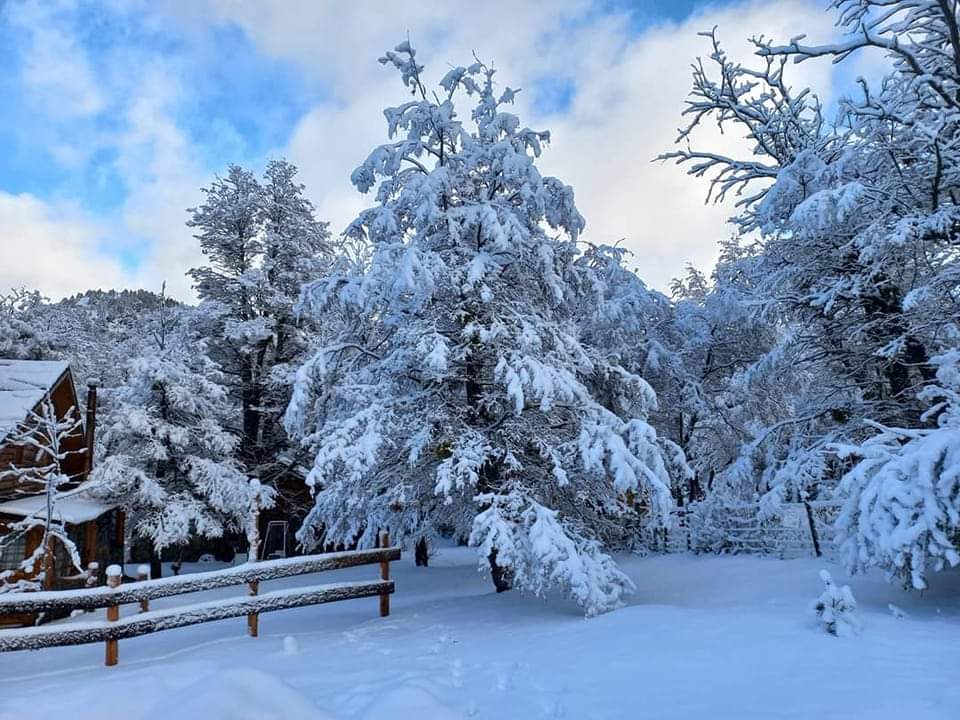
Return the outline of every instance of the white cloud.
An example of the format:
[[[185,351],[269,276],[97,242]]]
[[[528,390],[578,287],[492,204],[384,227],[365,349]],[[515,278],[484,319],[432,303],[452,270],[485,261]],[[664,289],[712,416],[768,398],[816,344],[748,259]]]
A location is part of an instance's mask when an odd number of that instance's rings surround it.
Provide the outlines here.
[[[118,170],[128,190],[121,214],[124,230],[134,237],[147,239],[149,244],[138,267],[136,281],[139,286],[157,290],[164,281],[171,297],[191,300],[194,296],[186,270],[204,262],[198,244],[185,224],[188,216],[186,209],[202,202],[201,186],[208,184],[209,179],[194,159],[194,150],[185,134],[173,119],[175,104],[183,92],[175,76],[162,64],[156,63],[141,69],[142,81],[124,111],[124,129],[117,138]]]
[[[0,290],[21,286],[39,289],[47,296],[55,299],[91,288],[124,287],[132,280],[115,259],[102,254],[99,245],[105,229],[73,208],[48,204],[28,194],[16,195],[0,192],[0,255],[5,259],[0,268]]]
[[[605,38],[591,37],[593,62],[586,75],[578,78],[578,94],[570,111],[552,121],[553,143],[542,166],[574,186],[579,205],[588,222],[587,235],[593,242],[612,243],[624,238],[624,245],[634,252],[633,264],[647,283],[664,290],[689,262],[703,269],[711,268],[717,257],[717,242],[733,232],[725,223],[734,211],[732,204],[706,205],[707,180],[689,177],[681,166],[651,161],[661,153],[672,150],[690,82],[690,64],[695,57],[709,55],[708,41],[696,34],[717,24],[719,36],[731,56],[749,62],[752,54],[745,34],[752,31],[786,39],[802,28],[816,35],[819,29],[829,33],[831,17],[806,1],[757,3],[697,14],[683,23],[654,27],[617,52],[604,52]],[[722,134],[709,124],[696,132],[695,143],[714,152],[744,157],[748,151],[743,137]],[[831,91],[831,65],[827,62],[812,62],[787,69],[794,83]]]
[[[102,75],[94,72],[89,50],[80,40],[78,25],[85,8],[67,0],[40,4],[29,0],[8,6],[3,17],[21,32],[23,47],[21,82],[46,115],[38,114],[38,125],[49,119],[57,127],[45,149],[64,169],[80,171],[97,151],[111,157],[112,181],[122,184],[123,205],[94,217],[64,211],[58,202],[40,207],[38,199],[21,196],[17,227],[8,229],[9,217],[0,222],[5,244],[10,242],[11,229],[24,234],[26,218],[36,217],[38,237],[44,237],[55,228],[65,230],[63,243],[44,242],[51,251],[28,270],[18,270],[0,278],[0,292],[11,284],[37,285],[53,298],[78,289],[69,259],[91,253],[83,268],[103,268],[107,274],[103,277],[84,273],[76,276],[85,287],[107,286],[111,283],[157,290],[165,280],[171,296],[190,301],[194,295],[184,271],[202,262],[198,244],[185,224],[187,208],[200,202],[200,187],[210,179],[195,159],[198,153],[174,118],[185,94],[182,82],[189,69],[176,55],[151,55],[148,50],[112,37],[98,57]],[[117,273],[105,264],[110,255],[137,259],[135,271]],[[100,129],[70,122],[72,115],[110,116]],[[135,23],[143,16],[130,7],[115,7],[118,22]],[[24,213],[23,205],[31,207],[31,213]]]
[[[396,74],[374,62],[383,51],[409,34],[435,80],[451,65],[468,63],[474,50],[501,69],[501,82],[529,89],[518,97],[518,112],[529,125],[553,130],[553,143],[541,166],[573,186],[588,224],[586,237],[595,242],[623,242],[635,253],[634,264],[650,285],[663,288],[690,262],[708,269],[716,259],[717,241],[731,233],[725,222],[732,208],[703,205],[707,186],[674,166],[650,162],[657,155],[672,148],[690,81],[690,63],[709,49],[697,32],[719,24],[722,39],[733,55],[749,60],[751,53],[746,36],[755,32],[786,39],[804,30],[820,36],[830,34],[832,17],[809,0],[760,1],[704,10],[681,24],[663,24],[635,37],[624,16],[584,16],[586,3],[553,4],[550,13],[533,3],[487,2],[478,13],[461,3],[384,5],[317,3],[288,14],[259,2],[212,1],[214,17],[239,23],[264,52],[297,62],[305,71],[333,85],[335,99],[310,110],[299,123],[285,152],[301,167],[304,182],[335,229],[342,229],[370,199],[359,195],[347,182],[351,171],[375,145],[385,141],[382,108],[405,99]],[[539,118],[531,106],[536,82],[552,77],[574,81],[576,98],[568,113]],[[790,69],[795,82],[831,92],[830,63],[812,62]],[[699,136],[705,145],[718,152],[742,152],[744,141],[706,129]]]
[[[527,89],[519,95],[517,111],[529,126],[552,129],[554,141],[541,166],[573,186],[588,223],[588,239],[599,243],[623,240],[635,253],[635,264],[648,283],[662,288],[690,261],[707,268],[715,257],[717,240],[730,233],[723,223],[731,208],[704,206],[705,182],[687,177],[682,169],[650,162],[656,155],[671,148],[689,84],[689,64],[708,47],[695,33],[716,24],[733,55],[750,59],[744,36],[761,32],[784,39],[803,31],[822,37],[831,33],[832,16],[810,0],[756,1],[706,9],[684,22],[664,24],[636,36],[625,15],[595,13],[589,0],[565,0],[550,5],[502,0],[393,4],[363,0],[348,4],[334,1],[299,4],[253,0],[168,0],[164,5],[134,7],[126,0],[115,0],[125,19],[156,29],[172,25],[202,42],[211,23],[240,26],[263,54],[288,61],[329,91],[324,102],[308,110],[278,151],[296,162],[322,216],[340,231],[372,198],[360,196],[349,184],[349,173],[386,134],[381,109],[405,99],[396,74],[375,62],[380,53],[409,34],[435,80],[451,65],[469,62],[474,51],[501,70],[500,82]],[[41,206],[18,218],[36,217],[39,237],[64,226],[72,253],[91,253],[86,267],[103,269],[103,277],[87,274],[80,284],[101,285],[116,281],[154,289],[165,279],[173,295],[188,299],[192,294],[183,272],[203,259],[185,223],[184,209],[201,201],[200,188],[211,180],[185,130],[176,123],[178,104],[187,93],[203,93],[201,79],[176,56],[147,57],[136,48],[116,47],[101,65],[111,67],[108,77],[94,77],[89,61],[66,21],[49,26],[39,4],[18,4],[18,26],[30,30],[32,53],[25,71],[39,97],[62,97],[68,112],[89,113],[108,108],[117,129],[91,140],[116,154],[116,169],[127,193],[122,209],[100,222],[111,226],[110,243],[123,245],[123,237],[144,244],[142,262],[132,276],[104,259],[89,218],[61,217],[53,206]],[[58,257],[74,257],[54,243],[43,264],[17,278],[17,271],[0,278],[0,284],[47,284],[55,294],[76,274],[71,266],[55,267]],[[576,92],[572,106],[560,115],[538,116],[533,101],[539,82],[573,82]],[[806,63],[791,70],[796,83],[831,91],[831,70],[827,63]],[[81,163],[90,143],[77,141],[50,148],[67,165]],[[701,140],[713,150],[736,152],[744,141],[705,129]],[[11,243],[9,229],[0,224],[4,243]],[[265,96],[264,103],[287,100]]]
[[[7,19],[27,44],[22,71],[23,79],[33,98],[49,111],[62,115],[82,116],[95,114],[104,107],[104,99],[84,51],[71,33],[62,30],[63,18],[58,16],[56,3],[42,3],[29,1],[6,6]]]

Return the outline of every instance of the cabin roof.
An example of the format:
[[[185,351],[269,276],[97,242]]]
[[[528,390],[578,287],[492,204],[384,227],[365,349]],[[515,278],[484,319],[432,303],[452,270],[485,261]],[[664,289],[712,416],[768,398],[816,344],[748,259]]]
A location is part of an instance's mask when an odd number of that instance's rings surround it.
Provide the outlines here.
[[[0,440],[4,438],[20,424],[68,370],[68,363],[64,361],[51,361],[0,359]]]
[[[117,506],[91,497],[89,493],[89,484],[85,483],[72,490],[57,494],[54,504],[52,519],[71,524],[81,524],[95,519]],[[46,508],[46,496],[41,494],[21,498],[0,503],[0,514],[24,518],[45,516]]]

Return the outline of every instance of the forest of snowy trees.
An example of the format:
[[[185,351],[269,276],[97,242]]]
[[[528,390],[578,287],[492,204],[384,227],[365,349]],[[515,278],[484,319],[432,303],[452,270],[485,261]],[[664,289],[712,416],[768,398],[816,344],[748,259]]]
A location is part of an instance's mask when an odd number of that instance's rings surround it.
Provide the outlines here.
[[[367,205],[346,229],[329,228],[314,209],[292,163],[274,159],[259,173],[233,165],[204,189],[204,202],[185,216],[207,264],[189,269],[199,303],[185,304],[146,290],[93,290],[55,303],[26,288],[0,297],[0,358],[69,360],[79,382],[96,376],[102,388],[94,488],[127,511],[131,534],[155,556],[196,539],[234,533],[255,543],[256,514],[277,502],[277,482],[292,467],[302,467],[313,503],[296,536],[303,549],[371,544],[382,528],[425,563],[440,537],[472,545],[497,590],[562,591],[591,616],[618,607],[633,588],[612,554],[644,550],[645,531],[671,526],[682,506],[695,551],[725,550],[725,517],[739,508],[753,507],[761,520],[777,517],[785,503],[831,501],[839,507],[833,537],[849,569],[882,568],[896,581],[921,590],[929,573],[960,564],[960,19],[950,3],[838,0],[834,5],[845,40],[820,46],[755,39],[754,57],[728,57],[719,30],[705,34],[677,144],[661,156],[703,179],[711,200],[733,200],[735,236],[723,242],[716,268],[688,270],[665,295],[643,284],[643,259],[591,233],[566,180],[541,174],[537,162],[549,150],[550,132],[528,128],[510,108],[517,91],[481,60],[450,68],[424,67],[407,41],[379,60],[396,77],[396,101],[385,110],[384,145],[357,149],[358,166],[349,179]],[[888,54],[891,69],[878,85],[863,82],[833,108],[789,79],[793,63],[826,57],[842,64],[863,51]],[[698,129],[709,122],[750,143],[743,156],[728,157],[699,142]]]

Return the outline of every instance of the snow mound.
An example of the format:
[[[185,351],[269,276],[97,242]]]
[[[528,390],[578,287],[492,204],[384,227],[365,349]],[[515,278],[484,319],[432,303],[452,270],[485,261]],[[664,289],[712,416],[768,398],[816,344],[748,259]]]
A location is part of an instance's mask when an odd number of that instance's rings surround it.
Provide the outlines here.
[[[379,696],[363,717],[367,720],[375,720],[388,717],[401,718],[421,718],[433,720],[466,720],[471,714],[469,707],[462,712],[452,709],[438,701],[432,694],[423,688],[408,686],[404,686],[386,692]]]
[[[304,696],[274,676],[261,671],[245,668],[225,670],[199,679],[171,695],[154,708],[147,720],[168,720],[175,717],[186,718],[201,718],[208,720],[333,720],[332,716],[320,711]]]

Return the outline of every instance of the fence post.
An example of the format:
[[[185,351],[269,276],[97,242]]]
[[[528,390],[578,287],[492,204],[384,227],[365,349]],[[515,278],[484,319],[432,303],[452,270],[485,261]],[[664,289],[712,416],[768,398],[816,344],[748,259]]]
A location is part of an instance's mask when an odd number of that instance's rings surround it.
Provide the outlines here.
[[[803,503],[806,513],[810,535],[816,557],[820,558],[822,554],[819,538],[816,528],[815,519],[809,502],[804,501]]]
[[[149,573],[150,569],[148,565],[142,564],[137,567],[137,581],[142,582],[149,579]],[[140,613],[149,612],[149,599],[140,599],[139,605],[140,605]]]
[[[258,637],[258,614],[254,612],[247,615],[248,634],[252,637]],[[257,596],[259,583],[258,581],[253,581],[249,583],[249,596]]]
[[[118,565],[111,565],[106,568],[107,585],[111,588],[117,589],[121,584],[122,580],[122,568]],[[106,645],[105,666],[112,666],[118,664],[118,641],[115,639],[106,641]],[[106,614],[107,620],[111,622],[115,622],[119,620],[119,605],[114,604],[107,607]]]
[[[390,596],[388,592],[384,592],[379,595],[379,610],[381,618],[389,616],[390,608]],[[381,579],[388,582],[390,576],[389,567],[389,561],[384,559],[380,561]],[[380,548],[385,549],[389,546],[389,534],[386,530],[380,533],[379,542]]]

